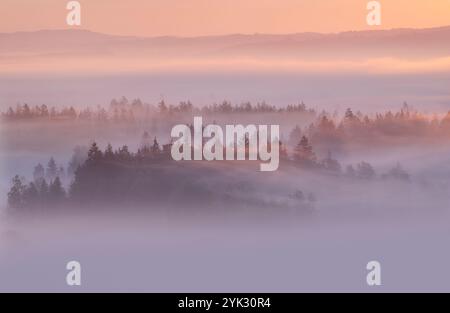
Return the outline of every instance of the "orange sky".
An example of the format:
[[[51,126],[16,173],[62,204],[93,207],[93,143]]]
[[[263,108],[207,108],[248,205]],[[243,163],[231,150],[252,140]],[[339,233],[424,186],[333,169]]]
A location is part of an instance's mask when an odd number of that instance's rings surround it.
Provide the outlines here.
[[[144,36],[170,35],[181,36],[190,36],[241,33],[291,33],[308,31],[321,32],[332,32],[367,29],[366,20],[366,5],[369,0],[80,0],[82,7],[82,28],[105,33]],[[65,21],[67,0],[0,0],[0,7],[0,32],[29,31],[41,29],[56,29],[67,28]],[[450,0],[380,0],[383,7],[382,28],[412,27],[418,28],[450,25]]]

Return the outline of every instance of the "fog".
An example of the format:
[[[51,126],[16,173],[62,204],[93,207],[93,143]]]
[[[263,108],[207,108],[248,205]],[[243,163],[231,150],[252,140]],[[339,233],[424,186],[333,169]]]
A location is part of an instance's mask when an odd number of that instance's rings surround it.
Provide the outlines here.
[[[398,145],[373,137],[371,143],[357,144],[357,136],[336,157],[343,166],[363,161],[369,162],[376,171],[376,179],[359,179],[298,167],[292,161],[282,163],[279,170],[273,173],[258,172],[258,163],[181,163],[172,175],[178,173],[200,189],[189,189],[192,197],[209,189],[218,198],[196,209],[191,199],[179,195],[162,205],[152,203],[130,204],[118,202],[110,205],[61,205],[47,211],[16,214],[4,209],[0,220],[1,234],[0,291],[99,291],[216,292],[381,291],[450,291],[446,275],[450,255],[447,251],[450,198],[450,151],[446,136],[434,139],[405,136],[394,137]],[[75,144],[89,145],[95,139],[103,151],[109,141],[116,147],[125,142],[133,152],[140,146],[142,132],[149,128],[139,126],[134,129],[116,124],[112,127],[99,125],[88,127],[82,122],[23,122],[3,125],[2,157],[2,199],[5,204],[11,176],[20,174],[31,180],[33,167],[39,162],[45,165],[51,155],[58,163],[67,166]],[[65,264],[75,259],[82,264],[82,287],[68,287],[65,282]],[[383,285],[379,287],[367,287],[365,265],[372,260],[381,261]],[[411,177],[409,182],[380,178],[399,161]],[[312,193],[315,199],[308,202],[291,198],[298,189],[305,195]],[[161,120],[150,136],[157,135],[164,142],[165,125]],[[263,121],[268,116],[251,114],[240,117],[242,123],[256,119]],[[295,124],[287,119],[281,126],[285,138]],[[234,118],[224,113],[213,118],[222,121]],[[307,127],[312,120],[304,117],[300,126]],[[189,122],[190,116],[179,117],[184,122]],[[276,112],[271,120],[280,118]],[[178,179],[168,176],[171,182]],[[68,189],[70,181],[63,184]],[[130,194],[123,192],[124,199]],[[302,121],[299,115],[294,120]]]
[[[87,31],[43,31],[32,33],[0,34],[0,178],[0,291],[140,291],[171,292],[428,291],[450,291],[448,279],[450,220],[450,90],[448,27],[424,30],[399,30],[334,34],[242,35],[190,38],[145,38],[108,36]],[[177,124],[191,125],[195,116],[201,116],[205,124],[280,125],[280,166],[276,172],[259,172],[260,161],[173,161],[170,131]],[[82,287],[66,286],[66,263],[75,260],[82,264]],[[382,287],[368,287],[366,264],[375,260],[382,264]],[[247,137],[239,138],[247,149]]]
[[[449,234],[448,219],[397,220],[370,224],[348,219],[330,222],[314,219],[299,223],[271,224],[254,221],[219,222],[215,221],[169,221],[162,219],[127,216],[108,218],[88,215],[80,218],[49,219],[9,224],[2,229],[0,274],[2,278],[0,285],[0,291],[58,291],[62,292],[93,291],[198,292],[276,292],[351,291],[366,292],[399,291],[450,291],[446,274],[450,256],[446,248]],[[82,265],[82,287],[68,287],[65,282],[65,263],[77,259]],[[378,260],[382,265],[382,287],[368,287],[365,281],[366,272],[365,267],[369,260]]]
[[[74,106],[81,107],[103,105],[110,102],[111,98],[120,96],[137,97],[154,104],[163,99],[171,103],[189,100],[200,106],[227,100],[236,103],[248,101],[255,103],[265,101],[276,106],[284,106],[304,101],[308,106],[331,111],[336,109],[344,110],[348,107],[354,107],[366,112],[384,111],[388,109],[397,108],[405,101],[424,111],[433,112],[447,112],[450,108],[450,96],[448,90],[450,83],[450,76],[443,73],[397,74],[342,73],[338,74],[322,73],[287,73],[270,71],[265,73],[236,72],[232,73],[203,73],[194,71],[189,73],[142,74],[76,75],[16,75],[0,76],[0,104],[2,109],[24,102],[33,105],[46,104],[50,106]]]

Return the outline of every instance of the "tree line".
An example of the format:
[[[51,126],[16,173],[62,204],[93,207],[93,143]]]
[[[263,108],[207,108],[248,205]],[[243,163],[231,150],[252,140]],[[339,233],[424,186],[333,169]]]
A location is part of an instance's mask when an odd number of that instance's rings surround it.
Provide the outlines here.
[[[231,102],[225,101],[202,107],[196,107],[189,101],[183,101],[176,105],[172,104],[168,104],[163,100],[159,102],[156,106],[145,103],[139,99],[129,100],[125,97],[112,100],[108,108],[98,106],[94,109],[89,108],[77,109],[72,106],[59,108],[52,106],[50,107],[44,104],[31,106],[27,103],[21,104],[17,104],[15,108],[9,107],[6,111],[1,113],[3,120],[31,120],[35,119],[48,120],[88,120],[121,122],[133,122],[140,118],[145,117],[149,118],[154,114],[171,115],[182,113],[203,114],[208,114],[219,113],[223,114],[232,113],[291,113],[295,112],[315,115],[315,111],[306,107],[304,103],[297,104],[279,108],[264,102],[258,103],[254,105],[249,102],[238,104],[232,104]]]
[[[27,183],[26,179],[16,175],[12,180],[12,185],[8,195],[8,204],[10,208],[45,207],[57,206],[66,201],[81,199],[85,200],[95,193],[97,198],[111,198],[112,194],[123,194],[126,189],[132,198],[134,192],[147,196],[153,193],[153,197],[162,197],[166,194],[171,194],[174,188],[179,188],[177,183],[184,181],[184,190],[194,189],[197,196],[201,198],[208,193],[204,187],[199,186],[195,187],[195,182],[187,181],[182,172],[168,170],[165,174],[159,169],[176,167],[175,162],[171,162],[171,143],[161,145],[155,136],[152,140],[146,131],[142,137],[139,149],[135,152],[131,152],[126,144],[115,149],[109,143],[103,151],[94,141],[88,149],[77,146],[65,172],[64,166],[58,166],[52,157],[45,168],[40,163],[34,168],[32,181]],[[397,180],[406,182],[410,181],[410,176],[398,163],[388,172],[378,176],[372,165],[367,162],[362,162],[344,167],[334,158],[330,152],[323,158],[318,157],[308,137],[302,135],[299,141],[289,152],[281,142],[280,164],[282,169],[284,164],[297,167],[301,169],[331,174],[335,176],[351,179],[372,180],[376,178]],[[129,191],[130,184],[135,187],[136,191]],[[136,185],[136,179],[143,182]],[[193,195],[185,194],[188,198]],[[67,191],[63,184],[67,184]],[[184,169],[190,166],[184,165]]]

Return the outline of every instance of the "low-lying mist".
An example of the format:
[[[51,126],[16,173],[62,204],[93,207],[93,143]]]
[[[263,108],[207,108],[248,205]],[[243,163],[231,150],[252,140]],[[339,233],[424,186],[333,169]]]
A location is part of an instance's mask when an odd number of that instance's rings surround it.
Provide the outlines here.
[[[189,105],[154,107],[148,117],[137,114],[134,120],[126,113],[114,120],[114,106],[129,108],[122,100],[114,103],[107,119],[99,122],[100,110],[92,110],[91,115],[78,111],[73,119],[56,110],[52,116],[43,116],[42,107],[28,111],[22,106],[2,122],[2,209],[0,219],[0,291],[113,291],[224,292],[372,291],[365,282],[367,261],[379,260],[383,267],[383,284],[378,291],[446,291],[450,289],[444,272],[450,259],[447,249],[450,200],[450,154],[447,116],[420,113],[405,105],[401,110],[367,115],[349,110],[335,114],[308,109],[301,105],[291,108],[291,112],[265,107],[235,107],[225,104],[210,108],[204,119],[210,123],[280,123],[282,148],[280,167],[276,172],[259,172],[259,161],[172,161],[164,146],[171,142],[168,136],[171,126],[178,123],[190,123],[198,111],[178,112]],[[75,290],[65,284],[66,264],[72,260],[80,261],[83,269],[83,286]],[[10,180],[17,174],[13,186]]]

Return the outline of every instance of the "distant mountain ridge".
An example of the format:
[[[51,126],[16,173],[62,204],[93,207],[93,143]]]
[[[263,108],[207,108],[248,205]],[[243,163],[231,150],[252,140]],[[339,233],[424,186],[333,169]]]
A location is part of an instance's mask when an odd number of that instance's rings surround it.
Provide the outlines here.
[[[450,26],[436,28],[418,29],[403,29],[360,31],[354,31],[324,34],[318,33],[303,33],[279,35],[263,34],[244,35],[240,34],[217,36],[187,37],[141,37],[109,35],[85,30],[44,30],[32,32],[0,33],[0,57],[7,58],[48,55],[69,56],[77,55],[81,56],[92,55],[129,56],[144,55],[148,57],[168,58],[177,57],[195,57],[227,58],[244,57],[249,58],[282,57],[298,59],[317,59],[334,57],[343,59],[366,58],[433,58],[450,56]]]

